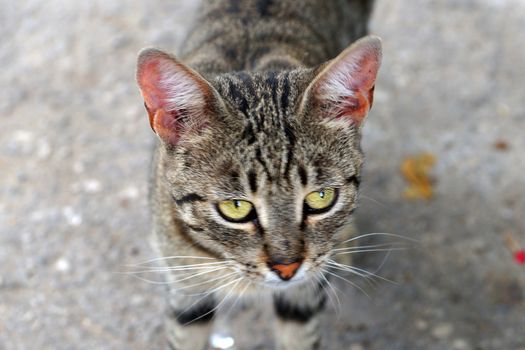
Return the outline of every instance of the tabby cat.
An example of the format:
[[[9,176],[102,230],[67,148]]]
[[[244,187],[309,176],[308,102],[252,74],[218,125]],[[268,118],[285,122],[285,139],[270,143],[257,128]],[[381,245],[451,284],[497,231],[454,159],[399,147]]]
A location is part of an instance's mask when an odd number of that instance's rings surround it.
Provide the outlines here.
[[[381,59],[381,44],[378,37],[365,36],[372,3],[364,0],[218,0],[203,2],[195,26],[187,38],[180,59],[157,49],[144,49],[138,57],[137,78],[151,126],[159,141],[154,154],[151,182],[151,199],[155,245],[166,266],[170,308],[167,319],[169,348],[194,350],[206,348],[213,314],[225,296],[271,292],[276,313],[276,346],[280,349],[312,349],[322,347],[318,331],[318,315],[325,303],[328,263],[336,246],[347,238],[356,203],[363,159],[360,143],[363,122],[372,104],[374,86]]]

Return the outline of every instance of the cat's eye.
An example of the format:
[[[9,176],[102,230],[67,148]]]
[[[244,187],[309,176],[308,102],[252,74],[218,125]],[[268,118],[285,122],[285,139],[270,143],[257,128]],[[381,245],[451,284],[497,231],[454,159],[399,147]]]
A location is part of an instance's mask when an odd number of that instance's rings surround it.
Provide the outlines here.
[[[217,206],[219,214],[227,221],[239,223],[251,221],[254,217],[255,213],[253,206],[253,204],[248,201],[236,199],[220,201]]]
[[[321,213],[327,211],[335,204],[338,193],[336,189],[328,187],[320,190],[309,193],[305,198],[305,208],[306,212],[312,214]]]

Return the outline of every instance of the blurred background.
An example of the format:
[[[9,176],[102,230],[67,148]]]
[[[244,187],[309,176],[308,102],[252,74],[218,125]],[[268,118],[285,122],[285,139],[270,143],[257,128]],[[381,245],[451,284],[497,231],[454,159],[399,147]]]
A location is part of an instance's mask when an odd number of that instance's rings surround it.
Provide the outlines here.
[[[368,296],[343,281],[334,281],[340,302],[329,302],[323,323],[327,349],[473,349],[525,350],[525,265],[520,263],[519,250],[525,248],[525,1],[518,0],[377,0],[370,30],[384,39],[384,62],[377,85],[375,103],[365,128],[364,147],[367,157],[361,203],[357,218],[361,232],[389,232],[419,239],[417,248],[390,253],[378,273],[398,284],[378,280],[374,288],[362,280],[351,278],[367,291]],[[151,148],[154,140],[134,80],[136,53],[144,46],[156,46],[176,53],[199,4],[194,0],[108,1],[27,1],[0,0],[0,308],[0,349],[156,349],[162,347],[163,288],[120,273],[124,264],[133,264],[154,257],[148,243],[147,175]],[[252,309],[240,304],[218,327],[234,334],[238,349],[272,349],[269,313],[261,308]],[[357,266],[375,271],[385,258],[385,253],[371,253],[357,258]],[[385,243],[389,238],[371,239],[372,243]]]

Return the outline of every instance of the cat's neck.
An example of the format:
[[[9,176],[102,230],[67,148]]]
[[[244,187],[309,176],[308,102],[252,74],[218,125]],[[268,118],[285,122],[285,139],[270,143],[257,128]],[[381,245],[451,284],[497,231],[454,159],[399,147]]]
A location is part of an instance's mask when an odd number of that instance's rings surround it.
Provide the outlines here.
[[[284,0],[276,1],[221,0],[212,2],[205,1],[199,11],[197,23],[183,45],[181,59],[206,76],[235,71],[256,71],[290,69],[301,67],[313,67],[333,57],[350,42],[365,34],[368,11],[361,2],[356,1],[354,5],[340,4],[340,0],[327,1],[313,0],[298,1]]]

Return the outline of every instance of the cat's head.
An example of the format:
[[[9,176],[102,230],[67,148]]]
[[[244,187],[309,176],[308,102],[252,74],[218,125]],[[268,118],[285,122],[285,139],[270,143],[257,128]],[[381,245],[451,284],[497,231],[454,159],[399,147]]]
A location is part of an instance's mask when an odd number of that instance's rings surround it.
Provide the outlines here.
[[[342,232],[350,222],[356,205],[362,159],[360,136],[363,122],[372,104],[374,86],[381,59],[381,43],[377,37],[367,37],[355,43],[334,59],[317,68],[288,71],[251,73],[241,72],[220,75],[208,80],[169,55],[157,50],[145,50],[140,54],[137,77],[149,116],[150,125],[161,140],[163,175],[175,207],[173,214],[194,242],[216,257],[235,261],[236,266],[247,278],[270,285],[281,285],[287,281],[304,281],[320,272],[325,262],[341,239]]]

